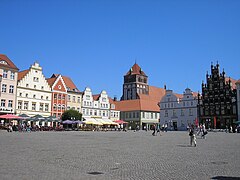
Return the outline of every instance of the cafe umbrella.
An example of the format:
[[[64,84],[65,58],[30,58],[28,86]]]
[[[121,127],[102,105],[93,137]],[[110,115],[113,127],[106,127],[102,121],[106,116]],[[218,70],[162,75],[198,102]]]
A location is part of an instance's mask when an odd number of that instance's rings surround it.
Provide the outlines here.
[[[5,115],[0,115],[0,119],[7,119],[8,121],[9,124],[10,122],[10,120],[19,119],[21,119],[21,117],[11,114],[3,114]]]

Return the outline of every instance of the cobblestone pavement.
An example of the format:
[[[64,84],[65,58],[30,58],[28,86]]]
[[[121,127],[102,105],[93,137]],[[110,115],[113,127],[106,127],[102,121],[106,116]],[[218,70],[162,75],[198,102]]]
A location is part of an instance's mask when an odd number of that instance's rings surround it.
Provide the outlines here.
[[[0,180],[10,180],[19,179],[23,180],[34,179],[52,179],[102,179],[106,180],[111,179],[117,180],[120,179],[129,180],[134,179],[138,180],[155,179],[227,179],[229,178],[240,179],[240,134],[232,134],[221,132],[213,133],[209,133],[206,139],[197,138],[197,147],[193,147],[189,146],[189,137],[187,132],[165,132],[160,136],[152,136],[150,131],[147,132],[143,131],[135,132],[131,131],[125,132],[85,132],[79,131],[69,132],[43,132],[21,133],[17,132],[9,133],[5,131],[0,131]]]

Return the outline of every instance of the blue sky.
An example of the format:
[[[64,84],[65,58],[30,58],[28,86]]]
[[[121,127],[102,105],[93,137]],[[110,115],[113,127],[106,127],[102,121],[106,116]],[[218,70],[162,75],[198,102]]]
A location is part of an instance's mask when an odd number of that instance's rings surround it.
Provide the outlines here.
[[[227,75],[235,79],[240,79],[240,0],[205,0],[193,1],[167,0],[163,1],[158,0],[51,0],[0,0],[0,17],[1,23],[0,34],[1,38],[0,45],[0,53],[5,54],[12,60],[21,71],[29,68],[37,60],[43,68],[43,72],[46,77],[50,77],[54,72],[70,77],[82,92],[88,85],[96,95],[105,89],[111,97],[116,96],[120,98],[122,94],[123,77],[136,61],[149,78],[149,85],[162,87],[166,84],[167,88],[181,94],[187,86],[194,91],[201,91],[201,82],[205,79],[206,71],[210,71],[211,62],[220,64],[220,69],[224,69]]]

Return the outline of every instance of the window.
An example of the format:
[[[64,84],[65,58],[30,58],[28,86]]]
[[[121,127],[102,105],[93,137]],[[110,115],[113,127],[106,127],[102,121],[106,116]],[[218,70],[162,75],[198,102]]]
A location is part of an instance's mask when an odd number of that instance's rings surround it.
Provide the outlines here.
[[[94,110],[94,115],[97,116],[97,110]]]
[[[102,101],[105,102],[106,102],[106,98],[102,98]]]
[[[54,99],[57,99],[57,94],[54,94]]]
[[[6,78],[7,78],[8,71],[7,70],[3,70],[3,76],[1,77]]]
[[[189,109],[189,116],[190,116],[194,115],[192,113],[192,109]]]
[[[145,117],[145,112],[142,112],[143,116],[144,119]]]
[[[33,77],[33,81],[36,82],[40,81],[39,80],[39,78],[37,77]]]
[[[41,99],[43,99],[43,96],[41,96]]]
[[[34,110],[35,112],[36,108],[36,103],[32,103],[32,110]]]
[[[67,110],[70,110],[70,106],[69,107],[68,105]]]
[[[62,97],[60,93],[58,96],[59,101],[60,100],[61,100]]]
[[[45,111],[49,111],[49,104],[45,104]]]
[[[73,96],[73,102],[75,102],[75,98],[77,97]]]
[[[53,106],[54,111],[55,110],[57,110],[57,107],[55,103]]]
[[[62,99],[65,100],[65,95],[62,95]]]
[[[46,100],[48,100],[48,96],[46,96]]]
[[[72,96],[68,95],[68,101],[71,101],[71,97]]]
[[[26,97],[28,97],[28,94],[26,92]]]
[[[22,109],[22,101],[18,101],[18,109]]]
[[[65,105],[62,105],[62,110],[65,111]]]
[[[184,111],[185,110],[181,109],[181,116],[184,116]]]
[[[6,84],[2,84],[2,92],[6,92],[7,86]]]
[[[43,107],[44,105],[45,104],[41,103],[40,102],[39,111],[43,111]]]
[[[8,107],[11,108],[13,107],[13,100],[9,100],[8,103]]]
[[[86,95],[86,99],[89,100],[90,100],[90,95]]]
[[[79,96],[77,102],[80,103],[80,98]]]
[[[168,117],[168,112],[169,111],[165,110],[165,117]]]
[[[83,115],[85,115],[85,109],[83,109]]]
[[[36,89],[36,85],[34,85],[34,89]]]
[[[44,90],[44,86],[41,86],[41,89]]]
[[[173,117],[176,117],[176,112],[177,111],[173,110]]]
[[[10,84],[9,93],[14,93],[14,87],[15,86],[11,85]]]
[[[10,77],[11,80],[14,80],[15,76],[15,73],[13,72],[11,72]]]
[[[19,96],[22,97],[22,93],[19,93]]]
[[[61,110],[61,104],[58,104],[58,110]]]
[[[92,115],[92,110],[90,110],[90,115]]]
[[[34,100],[36,97],[35,93],[33,96]]]
[[[28,110],[28,102],[24,102],[24,110]]]
[[[151,113],[151,119],[153,119],[153,113]]]
[[[29,87],[29,84],[26,84],[26,87]]]

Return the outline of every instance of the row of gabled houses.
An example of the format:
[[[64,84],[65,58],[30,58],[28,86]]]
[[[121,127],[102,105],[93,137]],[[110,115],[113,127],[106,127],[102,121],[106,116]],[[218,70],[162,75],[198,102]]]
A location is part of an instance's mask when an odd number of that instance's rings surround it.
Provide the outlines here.
[[[192,92],[190,88],[186,88],[183,94],[178,94],[166,88],[165,84],[163,88],[152,86],[148,84],[148,77],[136,62],[124,76],[123,91],[121,99],[112,98],[108,96],[106,91],[103,90],[100,94],[93,94],[88,86],[82,93],[70,78],[57,73],[48,78],[43,75],[42,68],[36,61],[28,70],[20,71],[6,55],[0,55],[0,67],[1,99],[0,114],[8,113],[17,114],[25,114],[32,116],[39,114],[45,117],[53,116],[59,119],[64,111],[70,109],[74,109],[80,112],[85,119],[98,118],[105,118],[113,120],[123,120],[128,122],[128,126],[134,129],[150,129],[152,125],[157,123],[161,125],[164,125],[173,130],[185,130],[188,125],[196,123],[207,123],[208,127],[222,128],[230,125],[240,119],[240,82],[226,77],[225,72],[220,73],[219,68],[219,63],[215,66],[211,65],[211,75],[206,74],[206,84],[202,83],[202,93]]]
[[[115,120],[119,120],[120,112],[115,110],[114,101],[108,96],[106,91],[103,90],[100,94],[93,95],[91,89],[88,87],[82,92],[78,89],[70,77],[64,76],[60,74],[53,74],[50,78],[45,78],[42,68],[37,61],[26,70],[20,71],[10,59],[5,55],[0,55],[0,74],[2,74],[1,79],[1,101],[0,114],[15,114],[19,115],[24,114],[31,117],[38,115],[45,117],[52,116],[60,120],[63,112],[70,109],[74,109],[83,114],[83,117],[90,117],[94,116],[100,118]]]

